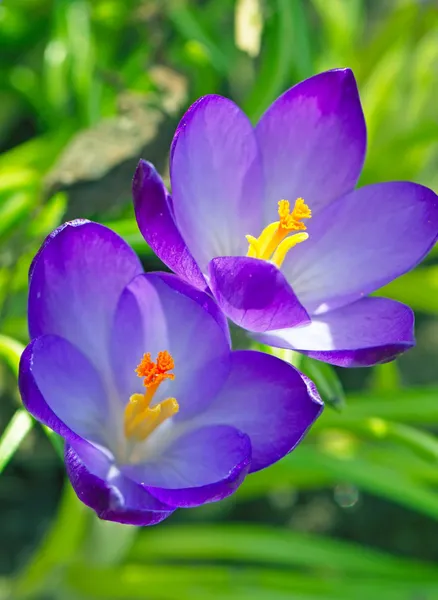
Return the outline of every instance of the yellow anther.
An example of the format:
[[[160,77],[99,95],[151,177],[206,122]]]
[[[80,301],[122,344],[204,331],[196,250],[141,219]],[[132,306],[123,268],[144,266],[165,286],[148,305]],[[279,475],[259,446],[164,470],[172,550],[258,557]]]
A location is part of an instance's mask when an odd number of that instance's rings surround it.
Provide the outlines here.
[[[285,238],[277,247],[271,259],[271,261],[280,268],[285,258],[288,251],[296,245],[308,239],[309,235],[306,233],[299,233],[292,236]]]
[[[269,260],[280,267],[284,260],[288,251],[296,245],[308,239],[308,234],[299,234],[288,237],[292,231],[303,231],[307,228],[301,220],[311,218],[311,211],[302,198],[298,198],[295,202],[293,210],[291,212],[289,200],[279,200],[278,207],[279,221],[274,222],[265,227],[258,239],[250,235],[245,236],[249,244],[247,256],[264,260]]]
[[[178,412],[179,408],[177,401],[173,398],[169,398],[151,408],[145,402],[145,396],[140,394],[134,394],[130,399],[125,411],[125,426],[124,430],[125,436],[129,439],[137,441],[143,441],[148,436],[162,423],[167,419]],[[126,417],[129,413],[129,418]]]
[[[169,352],[165,351],[158,354],[156,362],[152,362],[150,353],[146,353],[136,370],[137,375],[144,378],[145,394],[133,394],[125,408],[124,419],[124,429],[125,437],[137,441],[142,441],[157,427],[167,419],[178,412],[179,406],[175,398],[169,398],[151,408],[150,405],[159,386],[165,379],[174,380],[174,374],[167,372],[174,368],[174,361]]]

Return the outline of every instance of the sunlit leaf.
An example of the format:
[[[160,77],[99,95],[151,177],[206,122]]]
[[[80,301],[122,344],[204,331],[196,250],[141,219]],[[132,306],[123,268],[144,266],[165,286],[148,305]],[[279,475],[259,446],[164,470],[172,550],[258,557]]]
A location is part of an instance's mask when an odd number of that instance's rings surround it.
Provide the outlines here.
[[[30,415],[23,409],[18,409],[0,437],[0,475],[16,451],[31,429],[34,423]]]
[[[438,570],[434,567],[399,558],[357,545],[320,536],[247,524],[203,525],[177,525],[161,531],[155,529],[137,538],[130,554],[131,560],[148,563],[182,560],[209,561],[214,560],[233,560],[245,563],[255,562],[266,565],[281,565],[291,567],[317,568],[324,564],[327,572],[336,573],[342,571],[357,574],[400,578],[434,578],[438,576]]]

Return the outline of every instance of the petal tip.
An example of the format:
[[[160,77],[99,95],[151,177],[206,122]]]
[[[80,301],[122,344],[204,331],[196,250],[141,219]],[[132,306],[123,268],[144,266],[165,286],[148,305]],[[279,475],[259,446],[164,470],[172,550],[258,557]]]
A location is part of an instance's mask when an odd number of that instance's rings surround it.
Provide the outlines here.
[[[60,225],[55,229],[47,235],[33,259],[30,265],[28,275],[29,284],[33,274],[37,263],[43,252],[53,240],[59,236],[63,232],[69,228],[78,228],[94,222],[87,219],[82,219],[78,218],[73,220],[68,221]]]
[[[150,180],[154,182],[160,182],[160,186],[162,184],[161,179],[156,169],[152,163],[143,159],[140,159],[136,168],[133,178],[132,185],[132,189],[134,201],[134,206],[141,200],[140,195],[142,191],[143,186]]]

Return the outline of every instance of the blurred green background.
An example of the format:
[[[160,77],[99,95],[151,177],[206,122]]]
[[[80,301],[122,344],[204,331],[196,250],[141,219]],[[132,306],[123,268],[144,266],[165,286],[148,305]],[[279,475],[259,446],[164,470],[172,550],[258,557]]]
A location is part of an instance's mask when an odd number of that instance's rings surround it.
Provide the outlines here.
[[[314,379],[327,403],[326,412],[304,442],[293,454],[266,471],[250,476],[235,496],[219,504],[178,512],[163,524],[142,530],[98,521],[66,485],[58,441],[22,411],[16,385],[18,358],[27,339],[26,316],[27,274],[30,261],[46,234],[66,218],[89,217],[111,226],[135,247],[148,270],[161,267],[136,230],[130,198],[130,179],[140,156],[153,161],[166,177],[168,148],[176,122],[192,100],[205,93],[220,93],[235,99],[255,121],[274,98],[297,81],[327,68],[351,66],[358,80],[369,132],[368,156],[361,183],[408,178],[438,190],[438,6],[435,1],[391,0],[5,0],[0,6],[0,599],[59,600],[100,599],[198,600],[319,600],[432,600],[438,597],[438,251],[433,251],[422,266],[384,289],[384,294],[410,304],[416,310],[418,347],[395,363],[367,370],[336,370],[304,358],[299,366]]]

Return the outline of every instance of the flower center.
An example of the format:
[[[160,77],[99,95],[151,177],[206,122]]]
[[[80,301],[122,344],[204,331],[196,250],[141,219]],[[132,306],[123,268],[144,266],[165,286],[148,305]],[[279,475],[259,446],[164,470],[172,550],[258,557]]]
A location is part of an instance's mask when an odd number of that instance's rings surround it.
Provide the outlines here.
[[[127,439],[134,441],[142,441],[154,430],[167,419],[178,412],[179,406],[175,398],[169,398],[152,407],[150,405],[161,383],[166,379],[174,380],[175,374],[168,372],[174,369],[174,362],[170,353],[166,351],[158,352],[156,362],[151,361],[151,353],[145,353],[136,370],[137,376],[144,378],[145,394],[132,394],[125,409],[124,418],[124,432]]]
[[[308,233],[300,233],[290,236],[288,235],[293,231],[303,231],[307,229],[302,220],[311,218],[311,211],[302,198],[298,198],[295,202],[294,208],[290,212],[290,203],[286,200],[280,200],[278,204],[278,210],[279,220],[268,225],[262,232],[258,239],[250,235],[245,235],[249,245],[247,256],[264,260],[268,260],[280,267],[284,260],[288,251],[296,245],[308,239]]]

